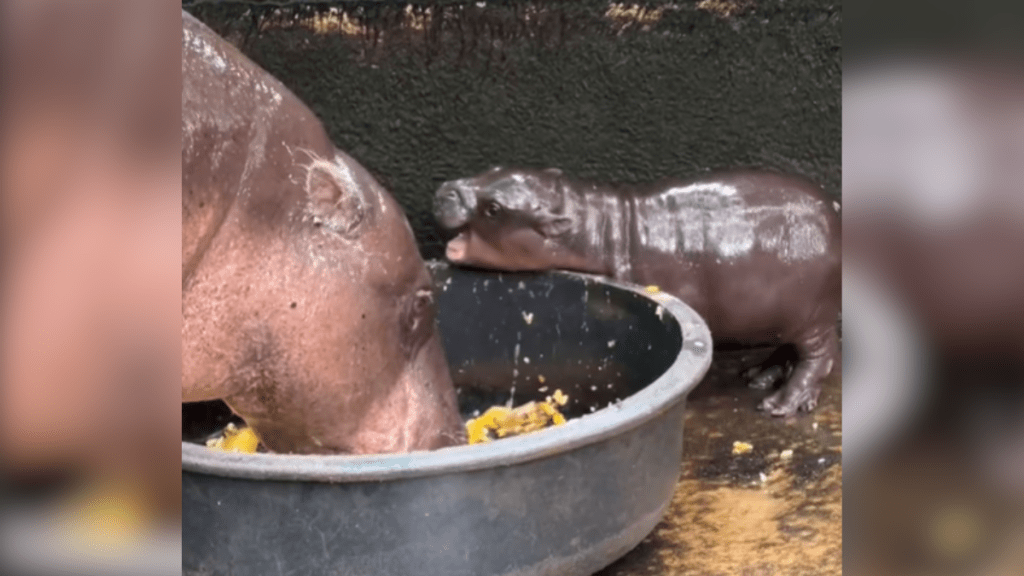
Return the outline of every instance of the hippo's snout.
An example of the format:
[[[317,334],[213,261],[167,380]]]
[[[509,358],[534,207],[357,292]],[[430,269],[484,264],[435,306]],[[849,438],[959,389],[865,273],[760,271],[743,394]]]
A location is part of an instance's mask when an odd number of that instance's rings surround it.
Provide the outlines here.
[[[457,182],[445,182],[439,189],[437,193],[437,199],[449,202],[453,202],[461,204],[465,204],[460,188]]]
[[[450,181],[444,183],[436,192],[434,200],[434,211],[435,217],[440,225],[449,230],[460,228],[466,224],[475,205],[475,194],[457,181]]]

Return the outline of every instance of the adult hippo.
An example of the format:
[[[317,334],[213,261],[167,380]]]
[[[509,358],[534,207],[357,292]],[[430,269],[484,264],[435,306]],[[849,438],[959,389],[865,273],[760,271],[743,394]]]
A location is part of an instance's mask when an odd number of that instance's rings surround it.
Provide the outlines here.
[[[222,399],[253,428],[265,446],[276,453],[376,453],[431,449],[460,442],[463,435],[455,394],[436,329],[431,281],[401,208],[361,165],[333,146],[319,120],[294,94],[197,20],[183,12],[182,61],[182,402]]]
[[[688,181],[664,181],[649,187],[614,187],[572,180],[557,170],[517,170],[497,167],[477,176],[443,183],[435,196],[435,215],[442,227],[459,232],[446,249],[451,262],[505,270],[566,269],[609,276],[617,280],[657,286],[683,300],[705,318],[717,342],[794,344],[799,359],[783,388],[764,399],[759,407],[781,417],[815,408],[823,379],[831,373],[839,357],[836,323],[841,305],[840,220],[831,200],[808,180],[769,172],[740,171],[710,175]],[[766,388],[785,373],[774,365],[757,375],[751,383]]]

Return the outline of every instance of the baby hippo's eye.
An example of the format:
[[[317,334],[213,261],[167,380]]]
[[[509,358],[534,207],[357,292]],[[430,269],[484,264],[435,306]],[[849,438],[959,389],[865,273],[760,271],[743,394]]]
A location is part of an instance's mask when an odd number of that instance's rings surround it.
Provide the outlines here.
[[[492,219],[496,218],[500,215],[502,211],[502,207],[495,202],[489,201],[484,205],[483,210],[484,215],[488,218]]]

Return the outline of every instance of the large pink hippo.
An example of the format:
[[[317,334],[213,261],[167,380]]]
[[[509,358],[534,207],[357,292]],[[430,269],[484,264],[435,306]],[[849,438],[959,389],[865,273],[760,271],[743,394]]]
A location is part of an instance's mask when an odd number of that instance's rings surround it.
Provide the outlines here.
[[[461,442],[463,434],[454,391],[436,327],[431,280],[401,208],[360,164],[334,147],[319,120],[294,94],[197,20],[183,12],[182,59],[182,401],[222,399],[249,424],[271,451],[297,453],[380,453],[430,449]]]

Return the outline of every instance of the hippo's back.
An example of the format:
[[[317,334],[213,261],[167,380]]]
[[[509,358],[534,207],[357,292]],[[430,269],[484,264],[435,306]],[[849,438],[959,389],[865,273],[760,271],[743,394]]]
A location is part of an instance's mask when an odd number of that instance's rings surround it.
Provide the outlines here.
[[[298,188],[289,184],[300,181],[300,165],[314,157],[333,157],[334,149],[319,120],[300,100],[278,81],[198,20],[183,11],[182,64],[182,247],[183,282],[190,276],[241,196],[250,205],[242,213],[262,220],[287,217],[287,205],[298,199]]]
[[[837,206],[815,185],[806,179],[769,172],[744,171],[709,175],[689,181],[665,181],[635,197],[634,245],[631,251],[632,277],[635,282],[658,285],[684,300],[704,316],[719,340],[785,340],[817,323],[834,322],[840,306],[841,280],[841,231]]]
[[[303,130],[319,130],[323,137],[321,124],[303,103],[281,83],[197,19],[183,11],[182,62],[182,89],[183,157],[192,151],[193,145],[214,133],[225,134],[248,131],[282,115],[288,116],[290,121],[300,123]]]
[[[697,179],[664,181],[636,195],[636,240],[644,247],[689,258],[706,256],[719,260],[735,260],[768,253],[787,263],[829,258],[840,249],[840,219],[837,212],[838,204],[831,200],[812,182],[800,177],[760,171],[743,171],[706,175]]]

